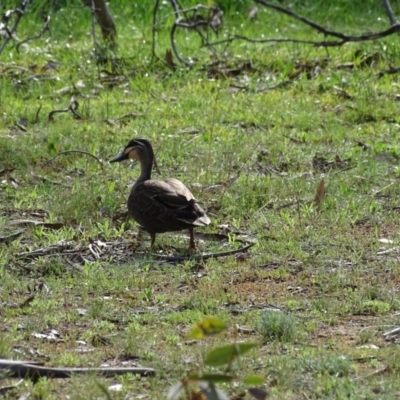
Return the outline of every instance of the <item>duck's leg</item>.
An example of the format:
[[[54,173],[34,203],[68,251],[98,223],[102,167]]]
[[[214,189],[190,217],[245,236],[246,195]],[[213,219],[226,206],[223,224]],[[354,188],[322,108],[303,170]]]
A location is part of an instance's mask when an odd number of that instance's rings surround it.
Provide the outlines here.
[[[151,248],[153,251],[156,235],[156,233],[150,233],[151,239]]]
[[[191,226],[189,229],[190,237],[190,241],[189,250],[193,250],[192,251],[196,249],[194,238],[194,230]]]

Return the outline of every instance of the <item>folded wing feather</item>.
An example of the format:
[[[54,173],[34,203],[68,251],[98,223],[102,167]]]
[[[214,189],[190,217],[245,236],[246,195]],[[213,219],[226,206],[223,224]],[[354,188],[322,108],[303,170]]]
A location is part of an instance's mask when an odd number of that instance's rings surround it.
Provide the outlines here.
[[[145,190],[147,195],[151,197],[159,203],[163,205],[172,212],[176,213],[176,218],[187,223],[199,226],[208,225],[211,221],[206,215],[203,209],[198,205],[196,200],[191,192],[183,183],[178,180],[173,178],[162,180],[153,180],[143,182],[143,189]]]

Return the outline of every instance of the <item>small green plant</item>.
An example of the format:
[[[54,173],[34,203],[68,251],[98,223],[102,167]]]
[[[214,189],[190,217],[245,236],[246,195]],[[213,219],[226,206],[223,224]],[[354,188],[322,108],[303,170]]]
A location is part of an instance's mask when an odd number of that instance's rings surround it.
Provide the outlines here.
[[[149,288],[145,288],[141,293],[141,295],[144,301],[149,302],[152,300],[153,294],[151,289]]]
[[[374,337],[375,335],[373,331],[371,330],[365,329],[360,331],[359,336],[358,343],[356,344],[363,345],[370,342]]]
[[[267,310],[262,312],[260,316],[256,326],[256,330],[260,333],[263,339],[264,343],[275,340],[283,342],[290,342],[294,340],[296,336],[296,331],[295,320],[293,316],[280,311],[271,310]]]
[[[375,315],[382,314],[387,314],[390,310],[390,304],[382,301],[376,300],[367,300],[362,303],[360,307],[361,308],[360,312],[362,313]]]
[[[224,392],[216,386],[216,384],[229,383],[240,380],[247,385],[261,385],[264,381],[263,376],[254,375],[246,377],[239,376],[232,373],[233,366],[239,359],[243,355],[258,345],[256,343],[236,343],[216,348],[207,353],[204,358],[204,365],[212,368],[225,367],[223,373],[216,373],[214,370],[209,373],[205,372],[198,374],[191,374],[174,385],[170,389],[167,396],[167,400],[174,400],[178,399],[184,390],[188,400],[195,398],[204,398],[218,400],[229,400]],[[204,339],[210,336],[220,333],[227,329],[227,325],[219,319],[211,317],[199,323],[192,331],[189,337],[192,339]],[[267,395],[266,390],[259,388],[252,388],[247,391],[251,396],[257,399],[265,399]],[[197,391],[192,390],[193,385],[198,387]]]

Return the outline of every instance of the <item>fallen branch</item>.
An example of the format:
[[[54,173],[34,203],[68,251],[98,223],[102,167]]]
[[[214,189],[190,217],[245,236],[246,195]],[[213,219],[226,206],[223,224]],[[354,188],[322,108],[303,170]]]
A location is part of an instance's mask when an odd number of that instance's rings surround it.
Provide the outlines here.
[[[391,337],[398,336],[400,335],[400,327],[397,327],[393,329],[384,333],[383,332],[383,336],[387,339]]]
[[[54,378],[68,378],[75,374],[90,374],[97,373],[102,375],[105,377],[113,377],[117,375],[121,375],[130,373],[144,377],[154,376],[156,371],[152,368],[138,368],[134,367],[120,368],[60,368],[46,367],[34,362],[9,360],[5,359],[0,359],[0,370],[7,370],[9,377],[37,379],[41,377]]]
[[[384,76],[385,75],[390,75],[395,74],[399,72],[400,72],[400,67],[391,67],[387,70],[384,70],[379,72],[378,74],[378,78],[380,78]]]
[[[48,119],[49,121],[53,121],[54,119],[53,115],[57,113],[64,113],[71,112],[75,118],[76,119],[82,119],[82,118],[78,113],[77,111],[79,107],[79,104],[77,100],[73,97],[72,97],[69,104],[67,108],[62,109],[58,109],[51,111],[48,115]]]
[[[40,248],[29,252],[24,252],[17,254],[17,258],[20,259],[24,259],[40,257],[53,254],[74,254],[82,252],[79,250],[70,250],[64,251],[64,250],[69,248],[72,244],[72,242],[63,242],[58,244],[50,246],[44,248]]]
[[[43,167],[45,167],[49,164],[56,158],[61,155],[63,155],[73,153],[78,153],[87,155],[93,158],[100,164],[103,169],[104,167],[104,166],[101,160],[97,157],[91,153],[85,151],[79,150],[67,150],[58,153],[44,164]]]
[[[1,396],[5,396],[7,392],[8,392],[17,388],[17,387],[25,380],[21,379],[14,385],[2,387],[0,389],[0,394]]]
[[[356,381],[368,379],[374,376],[379,375],[384,372],[388,370],[389,368],[389,366],[385,366],[372,372],[366,375],[359,377],[355,379]]]
[[[17,239],[17,238],[26,230],[22,229],[10,235],[6,236],[0,236],[0,243],[5,243],[7,244]]]
[[[218,258],[232,255],[245,252],[250,248],[256,244],[252,243],[238,249],[229,251],[200,255],[178,256],[169,256],[151,253],[154,258],[162,260],[168,262],[177,262],[191,260],[198,261],[202,261],[213,258]]]

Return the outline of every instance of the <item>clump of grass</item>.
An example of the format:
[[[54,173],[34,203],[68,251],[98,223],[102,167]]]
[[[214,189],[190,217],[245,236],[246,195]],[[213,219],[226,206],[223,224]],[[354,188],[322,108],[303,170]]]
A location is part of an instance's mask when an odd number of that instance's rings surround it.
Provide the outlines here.
[[[258,321],[256,325],[256,330],[261,334],[264,343],[265,342],[276,340],[282,342],[291,342],[295,339],[296,335],[296,323],[295,319],[292,315],[283,312],[270,310],[265,310],[267,311],[262,312]]]
[[[359,311],[365,314],[377,315],[382,314],[387,314],[390,310],[390,304],[386,302],[375,300],[367,300],[362,303],[360,308],[362,309]]]
[[[334,376],[344,377],[348,375],[352,369],[351,360],[343,356],[339,356],[332,354],[319,355],[315,357],[307,353],[307,356],[299,358],[296,362],[298,364],[297,366],[305,372],[309,372],[315,375],[320,375],[324,374]]]

